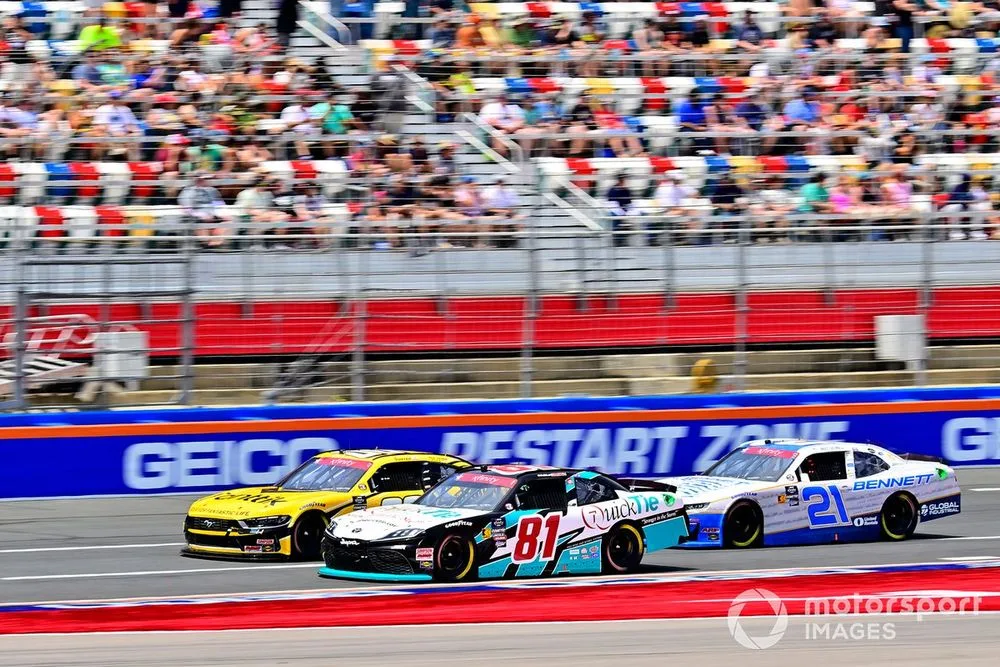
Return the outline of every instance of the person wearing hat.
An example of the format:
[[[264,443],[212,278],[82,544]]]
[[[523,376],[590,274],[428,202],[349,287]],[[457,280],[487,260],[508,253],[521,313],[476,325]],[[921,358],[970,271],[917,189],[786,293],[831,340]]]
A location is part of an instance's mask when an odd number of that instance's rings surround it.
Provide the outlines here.
[[[122,100],[122,93],[118,90],[113,90],[108,93],[107,102],[96,109],[92,120],[93,135],[118,139],[124,139],[132,137],[141,137],[143,132],[133,112]],[[138,144],[134,142],[111,141],[106,149],[110,154],[123,155],[127,153],[129,160],[135,161],[139,159]]]

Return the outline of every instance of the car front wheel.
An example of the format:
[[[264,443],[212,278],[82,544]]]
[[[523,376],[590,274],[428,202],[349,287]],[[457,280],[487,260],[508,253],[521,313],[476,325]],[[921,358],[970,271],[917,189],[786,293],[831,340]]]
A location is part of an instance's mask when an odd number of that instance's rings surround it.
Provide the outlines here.
[[[468,538],[456,535],[446,535],[440,541],[435,549],[435,579],[446,582],[457,582],[471,579],[475,577],[475,546],[473,541]]]
[[[291,543],[292,557],[299,560],[319,560],[321,556],[321,544],[327,523],[322,514],[312,513],[302,516],[294,525],[291,532]]]

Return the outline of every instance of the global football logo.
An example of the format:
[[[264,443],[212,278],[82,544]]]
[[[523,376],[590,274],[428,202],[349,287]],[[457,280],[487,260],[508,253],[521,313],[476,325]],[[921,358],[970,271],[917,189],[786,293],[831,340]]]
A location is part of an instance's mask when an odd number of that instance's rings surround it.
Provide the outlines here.
[[[735,598],[729,607],[727,619],[729,630],[735,641],[745,648],[757,650],[763,650],[774,646],[780,641],[788,627],[788,616],[786,608],[782,600],[769,590],[761,588],[747,589]],[[760,618],[773,617],[774,621],[769,631],[762,634],[748,632],[743,623],[744,612],[746,617],[756,617]]]

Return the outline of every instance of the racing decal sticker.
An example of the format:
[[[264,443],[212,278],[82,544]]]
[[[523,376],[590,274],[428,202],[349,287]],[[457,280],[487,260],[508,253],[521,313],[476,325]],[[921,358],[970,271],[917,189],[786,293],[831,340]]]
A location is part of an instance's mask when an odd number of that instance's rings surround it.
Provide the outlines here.
[[[850,518],[840,491],[835,484],[825,486],[808,486],[802,489],[801,498],[807,505],[809,523],[812,528],[846,525],[850,523]]]
[[[934,518],[961,513],[960,500],[956,497],[952,499],[946,499],[936,502],[923,503],[920,507],[921,520],[928,520]]]
[[[559,527],[562,515],[552,512],[544,517],[537,515],[522,516],[518,523],[515,536],[515,543],[511,557],[512,562],[516,564],[527,563],[537,561],[550,561],[555,557],[556,543],[559,536]]]

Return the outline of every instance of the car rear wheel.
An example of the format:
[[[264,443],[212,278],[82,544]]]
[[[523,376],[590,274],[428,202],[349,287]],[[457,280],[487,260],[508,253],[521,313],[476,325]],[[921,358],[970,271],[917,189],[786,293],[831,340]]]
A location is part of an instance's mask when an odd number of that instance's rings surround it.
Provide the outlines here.
[[[883,505],[880,515],[880,526],[883,537],[888,540],[897,541],[905,540],[912,535],[915,530],[918,520],[917,508],[916,503],[909,494],[899,493],[888,498]]]
[[[739,502],[731,507],[726,515],[723,526],[723,535],[726,546],[737,548],[746,548],[756,546],[761,542],[763,535],[763,519],[757,506],[749,502]]]
[[[602,544],[602,563],[604,572],[621,574],[633,572],[639,567],[644,554],[645,546],[643,537],[641,532],[636,526],[626,523],[614,527],[604,538]]]
[[[299,560],[319,560],[321,556],[321,544],[327,524],[325,517],[317,513],[309,513],[301,517],[294,525],[291,532],[291,543],[292,557]]]
[[[441,581],[454,582],[472,579],[475,575],[475,547],[473,541],[467,538],[456,535],[446,535],[440,541],[435,549],[435,578]]]

